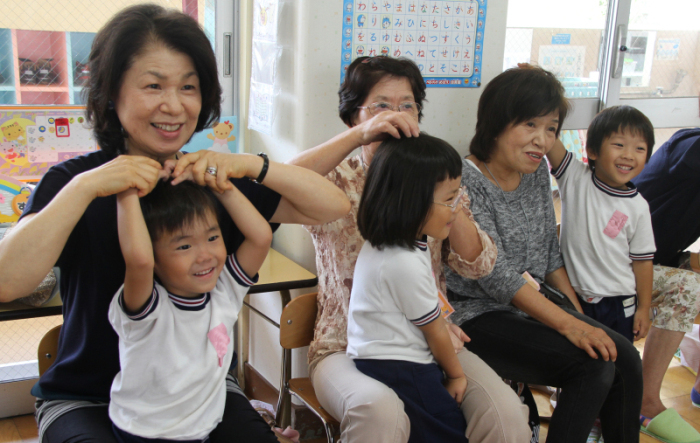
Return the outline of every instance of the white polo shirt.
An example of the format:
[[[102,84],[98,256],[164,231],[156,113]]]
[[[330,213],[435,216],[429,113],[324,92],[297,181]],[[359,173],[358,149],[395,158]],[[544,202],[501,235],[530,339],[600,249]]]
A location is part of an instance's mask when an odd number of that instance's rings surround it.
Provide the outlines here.
[[[374,248],[366,240],[359,254],[355,268],[348,317],[348,338],[347,355],[354,359],[377,359],[400,360],[426,364],[435,362],[423,333],[417,328],[436,320],[440,314],[437,291],[431,268],[430,253],[425,240],[416,242],[417,249],[412,250],[402,247],[386,247],[380,250]]]
[[[575,160],[571,152],[567,154],[558,169],[552,171],[560,188],[562,203],[562,215],[560,245],[567,272],[572,285],[578,294],[591,302],[599,301],[598,297],[636,295],[636,282],[632,267],[633,260],[651,260],[656,250],[649,206],[633,184],[629,183],[627,190],[615,189],[598,180],[590,169],[582,162]]]
[[[109,311],[109,320],[118,335],[121,370],[116,376],[111,387],[110,417],[115,425],[125,431],[141,437],[177,440],[192,440],[205,438],[222,419],[226,396],[225,379],[230,367],[233,351],[233,327],[248,289],[258,279],[248,277],[239,266],[235,256],[230,255],[213,291],[196,298],[182,298],[169,293],[164,287],[156,283],[151,297],[140,313],[128,314],[123,309],[123,285],[112,300]]]

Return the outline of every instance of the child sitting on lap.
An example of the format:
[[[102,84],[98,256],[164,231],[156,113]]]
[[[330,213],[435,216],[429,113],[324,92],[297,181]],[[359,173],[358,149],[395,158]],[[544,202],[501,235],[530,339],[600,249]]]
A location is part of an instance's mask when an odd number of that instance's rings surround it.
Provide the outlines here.
[[[443,241],[448,236],[463,194],[461,186],[461,161],[458,153],[446,142],[422,133],[418,138],[388,139],[378,148],[369,169],[358,212],[358,227],[365,241],[357,260],[349,306],[347,355],[353,359],[358,370],[392,388],[402,400],[411,424],[409,442],[468,442],[465,436],[466,422],[459,408],[467,386],[467,380],[455,354],[440,310],[427,242],[427,235]]]
[[[222,419],[226,396],[227,377],[233,354],[233,326],[248,288],[257,281],[257,272],[266,257],[272,238],[271,227],[236,187],[216,195],[192,182],[186,181],[175,186],[161,181],[151,193],[139,201],[136,188],[117,195],[119,241],[126,264],[125,283],[113,298],[108,317],[118,335],[121,367],[112,384],[109,413],[118,442],[163,441],[208,441],[208,435]],[[217,218],[216,197],[220,200],[245,238],[235,253],[228,257]]]
[[[649,313],[652,295],[654,242],[649,206],[631,182],[644,168],[651,155],[654,142],[653,126],[644,114],[630,106],[616,106],[601,111],[588,127],[586,148],[589,167],[579,161],[558,141],[547,156],[560,189],[562,202],[561,249],[567,272],[573,287],[579,296],[584,313],[633,341],[646,337],[651,324]]]

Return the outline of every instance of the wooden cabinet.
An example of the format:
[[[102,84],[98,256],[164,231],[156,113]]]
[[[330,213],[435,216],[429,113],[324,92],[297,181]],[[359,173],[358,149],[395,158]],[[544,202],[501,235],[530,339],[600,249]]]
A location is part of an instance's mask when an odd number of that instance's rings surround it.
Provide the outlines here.
[[[95,33],[48,31],[33,31],[14,29],[0,29],[0,104],[18,104],[35,105],[58,104],[82,104],[81,93],[86,72],[78,68],[76,76],[76,63],[85,64],[87,60]]]

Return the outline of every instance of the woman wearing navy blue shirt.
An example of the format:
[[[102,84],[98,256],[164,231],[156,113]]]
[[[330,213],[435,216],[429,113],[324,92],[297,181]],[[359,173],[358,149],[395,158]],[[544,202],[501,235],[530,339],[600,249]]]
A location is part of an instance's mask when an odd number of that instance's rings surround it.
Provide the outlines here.
[[[55,264],[61,268],[60,288],[64,320],[56,361],[31,391],[38,397],[37,418],[42,442],[85,441],[114,442],[107,412],[110,385],[119,368],[118,340],[107,319],[108,304],[124,278],[125,268],[117,237],[116,194],[131,187],[138,187],[140,196],[147,195],[161,178],[191,174],[198,184],[222,190],[236,185],[270,223],[322,224],[344,215],[349,209],[348,200],[338,189],[321,176],[303,168],[269,162],[266,157],[201,151],[187,154],[179,151],[192,135],[219,120],[221,94],[212,47],[196,21],[183,13],[153,5],[136,5],[119,12],[96,34],[89,61],[92,73],[87,90],[87,116],[101,150],[52,167],[31,196],[19,224],[0,250],[0,302],[7,302],[30,293]],[[247,417],[227,415],[211,436],[211,441],[270,441],[277,440],[251,407]],[[228,252],[237,249],[242,236],[229,217],[222,217],[221,225]],[[246,400],[230,388],[226,403]]]

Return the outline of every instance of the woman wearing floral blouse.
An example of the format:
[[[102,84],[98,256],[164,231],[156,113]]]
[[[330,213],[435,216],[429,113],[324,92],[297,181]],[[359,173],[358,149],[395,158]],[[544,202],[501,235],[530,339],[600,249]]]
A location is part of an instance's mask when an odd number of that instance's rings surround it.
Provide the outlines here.
[[[419,135],[418,123],[422,115],[422,103],[425,97],[425,84],[416,65],[407,60],[384,57],[363,57],[355,60],[350,66],[340,90],[340,117],[351,128],[323,144],[300,154],[289,162],[311,169],[335,183],[349,198],[352,209],[344,218],[319,226],[305,226],[313,238],[316,249],[319,280],[318,307],[314,340],[310,346],[309,357],[311,380],[321,405],[341,423],[341,440],[347,443],[373,441],[405,443],[410,435],[410,423],[403,409],[403,404],[391,389],[357,370],[352,360],[346,356],[347,338],[347,314],[356,260],[364,241],[357,228],[356,219],[358,206],[366,178],[366,171],[379,144],[387,137],[410,137]],[[463,341],[470,340],[457,327],[450,326],[459,360],[468,380],[467,392],[460,406],[469,424],[465,436],[478,442],[522,443],[530,441],[531,432],[527,423],[528,408],[521,404],[516,394],[481,360],[463,347]],[[448,243],[428,238],[437,290],[445,293],[443,264],[447,264],[462,276],[475,279],[489,274],[496,260],[497,251],[490,237],[478,228],[469,209],[469,198],[464,198],[462,211],[454,224]],[[362,151],[354,157],[345,158],[358,147]]]

